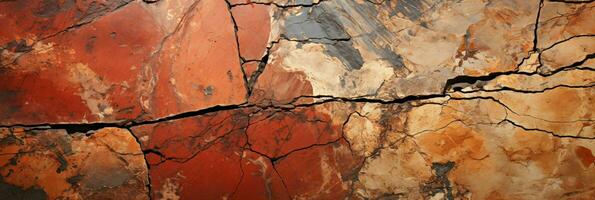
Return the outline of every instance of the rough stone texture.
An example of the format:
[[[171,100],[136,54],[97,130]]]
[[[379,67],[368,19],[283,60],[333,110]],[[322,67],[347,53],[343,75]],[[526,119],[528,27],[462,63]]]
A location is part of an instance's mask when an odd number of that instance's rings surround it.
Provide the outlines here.
[[[124,129],[112,128],[100,129],[88,136],[83,133],[68,133],[62,129],[45,129],[1,128],[0,133],[0,172],[3,176],[0,180],[0,199],[148,199],[147,195],[148,190],[147,167],[144,157],[139,145],[129,131]]]
[[[268,68],[277,68],[263,72],[261,81],[256,84],[254,90],[264,93],[257,101],[273,99],[283,101],[288,96],[293,98],[305,95],[328,95],[338,97],[369,97],[387,100],[413,95],[428,95],[442,92],[447,80],[461,75],[480,76],[492,73],[514,70],[533,47],[534,28],[539,5],[539,1],[488,1],[387,1],[377,4],[361,1],[324,1],[313,7],[279,8],[275,14],[278,18],[274,19],[272,41],[280,41],[271,51]],[[292,94],[277,95],[277,89],[269,87],[268,83],[282,78],[284,73],[304,73],[300,76],[311,84],[312,92],[296,90]],[[435,81],[424,81],[430,79]]]
[[[0,99],[0,199],[448,199],[593,199],[595,195],[595,69],[595,2],[588,0],[282,0],[76,1],[0,1]]]
[[[224,1],[210,1],[186,2],[181,4],[169,3],[159,3],[154,6],[134,1],[106,14],[98,14],[81,25],[75,24],[64,30],[60,25],[52,28],[61,30],[48,37],[43,34],[36,34],[35,29],[49,31],[38,25],[20,35],[17,30],[1,34],[2,65],[0,73],[3,83],[0,88],[2,94],[0,112],[1,125],[22,124],[103,122],[131,121],[137,119],[153,119],[218,105],[239,104],[245,101],[245,93],[243,75],[240,66],[232,21]],[[29,21],[7,13],[0,16],[4,27],[12,27]],[[30,23],[45,23],[44,21],[61,21],[62,15],[68,16],[70,10],[56,9],[54,14]],[[27,13],[16,8],[24,6],[25,1],[7,1],[0,4],[12,13]],[[48,5],[41,5],[46,9],[60,8],[59,1],[46,1]],[[105,3],[93,1],[88,7],[92,9],[100,9],[91,6]]]

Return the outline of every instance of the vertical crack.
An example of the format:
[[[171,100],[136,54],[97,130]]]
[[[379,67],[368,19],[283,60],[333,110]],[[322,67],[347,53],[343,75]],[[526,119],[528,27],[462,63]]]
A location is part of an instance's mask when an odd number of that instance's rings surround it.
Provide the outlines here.
[[[147,154],[149,154],[142,150],[142,144],[140,140],[133,132],[130,127],[127,127],[125,128],[135,140],[139,147],[143,156],[144,161],[147,168],[147,176],[146,178],[147,182],[145,185],[145,186],[147,189],[147,195],[149,200],[151,200],[153,199],[153,195],[151,181],[150,169],[151,167],[149,161],[148,163]]]
[[[540,0],[539,4],[536,18],[535,23],[535,27],[533,32],[534,36],[533,41],[533,47],[532,51],[534,52],[538,52],[540,51],[538,47],[538,35],[539,21],[541,14],[542,8],[544,4],[544,0]]]
[[[240,44],[238,34],[239,29],[236,21],[232,11],[232,4],[228,1],[230,0],[225,0],[228,10],[230,16],[234,27],[234,33],[236,45],[236,50],[238,55],[239,63],[240,70],[242,71],[244,83],[244,86],[246,90],[246,99],[251,96],[251,89],[249,85],[250,84],[246,72],[244,68],[245,59],[242,57],[240,49]]]
[[[240,178],[233,191],[229,196],[230,199],[234,199],[233,197],[235,196],[237,191],[239,187],[243,181],[245,173],[243,167],[242,163],[243,159],[240,154],[239,164],[240,170],[241,173]]]
[[[258,68],[257,69],[251,76],[248,83],[249,94],[251,97],[252,92],[258,78],[263,72],[265,68],[268,63],[268,61],[270,53],[270,47],[267,47],[266,53],[265,54],[261,59],[259,62]]]

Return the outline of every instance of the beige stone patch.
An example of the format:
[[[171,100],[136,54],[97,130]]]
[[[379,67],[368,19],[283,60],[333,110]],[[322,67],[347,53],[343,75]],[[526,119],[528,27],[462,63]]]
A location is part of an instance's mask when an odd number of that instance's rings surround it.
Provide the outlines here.
[[[349,119],[348,123],[344,127],[344,134],[346,138],[350,143],[352,149],[361,154],[365,156],[370,156],[375,149],[379,147],[380,140],[380,136],[382,133],[382,129],[379,125],[368,119],[364,116],[360,116],[359,114],[352,114]]]
[[[91,112],[96,115],[102,120],[108,119],[113,114],[114,110],[110,103],[108,93],[111,88],[111,85],[106,84],[95,72],[86,65],[81,63],[77,63],[69,68],[70,70],[70,76],[69,80],[73,83],[79,84],[81,88],[80,94],[81,98],[85,103]]]

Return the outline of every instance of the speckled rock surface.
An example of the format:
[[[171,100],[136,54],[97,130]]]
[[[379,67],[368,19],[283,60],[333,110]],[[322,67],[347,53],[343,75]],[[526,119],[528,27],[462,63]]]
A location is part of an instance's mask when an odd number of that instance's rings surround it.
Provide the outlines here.
[[[73,0],[14,1],[0,1],[0,107],[0,199],[401,199],[593,199],[595,195],[595,68],[595,2],[588,0],[221,0],[140,1],[122,0],[88,1]]]
[[[95,131],[89,136],[82,133],[70,133],[63,129],[30,130],[19,128],[1,128],[0,133],[0,172],[2,176],[0,183],[0,199],[148,199],[147,195],[148,190],[147,167],[140,147],[130,132],[124,129],[112,128],[106,128]]]

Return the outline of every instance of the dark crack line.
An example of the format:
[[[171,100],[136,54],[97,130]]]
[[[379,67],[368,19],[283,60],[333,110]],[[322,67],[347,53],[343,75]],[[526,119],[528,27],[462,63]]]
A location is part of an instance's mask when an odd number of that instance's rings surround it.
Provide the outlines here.
[[[244,85],[244,86],[246,90],[246,99],[248,99],[251,95],[251,90],[250,83],[245,70],[244,67],[245,59],[242,57],[240,49],[240,44],[238,34],[239,29],[236,21],[232,11],[232,4],[228,1],[230,0],[225,0],[229,14],[231,18],[234,28],[234,35],[236,44],[236,48],[239,59],[239,63],[240,65],[239,67],[243,75]]]
[[[187,118],[197,116],[201,116],[206,114],[229,110],[234,110],[238,109],[243,108],[245,104],[241,104],[237,105],[218,105],[204,109],[193,111],[186,112],[166,117],[153,120],[149,120],[143,121],[138,122],[132,121],[122,126],[127,127],[133,127],[143,125],[154,124],[163,122],[170,121]]]
[[[289,105],[276,105],[266,106],[250,105],[246,103],[234,105],[219,105],[194,111],[186,112],[152,120],[142,121],[129,121],[106,123],[75,123],[53,124],[49,123],[32,125],[18,124],[6,126],[0,126],[0,128],[23,127],[28,127],[34,130],[57,129],[65,129],[68,134],[79,133],[86,133],[103,128],[110,127],[126,128],[142,148],[142,143],[130,128],[137,126],[158,123],[203,115],[216,112],[246,108],[261,108],[257,112],[267,109],[291,110],[296,108],[312,106],[332,102],[376,103],[383,104],[397,104],[436,98],[449,97],[448,91],[456,84],[465,83],[473,84],[479,81],[491,81],[500,76],[517,74],[530,75],[550,76],[558,72],[578,67],[589,59],[595,58],[595,54],[589,54],[583,60],[566,67],[560,68],[548,74],[517,72],[519,71],[497,72],[482,76],[458,76],[447,80],[442,94],[420,95],[413,95],[391,100],[386,100],[362,97],[335,97],[331,95],[323,95],[301,96],[294,98]],[[274,3],[258,3],[232,4],[226,0],[231,19],[234,25],[234,31],[241,70],[244,75],[245,86],[248,92],[248,98],[252,93],[253,87],[258,77],[263,72],[268,61],[273,42],[259,62],[258,70],[251,76],[249,81],[242,64],[246,61],[240,55],[239,39],[237,34],[238,28],[231,9],[236,6],[255,4],[273,5],[281,8],[302,7],[312,7],[322,2],[304,5],[281,5]],[[211,148],[213,144],[219,142],[240,129],[244,129],[248,127],[240,127],[222,135],[209,142],[188,158],[183,158],[183,161],[176,160],[181,158],[168,158],[157,149],[146,149],[142,150],[144,160],[147,167],[147,186],[149,200],[153,198],[150,171],[151,166],[156,166],[167,161],[183,162],[190,160],[205,150]],[[270,157],[251,148],[249,142],[246,149],[268,159],[274,171],[280,178],[287,195],[289,195],[287,186],[284,179],[276,169],[275,164],[294,153],[311,148],[333,144],[345,140],[353,154],[352,145],[345,137],[343,129],[353,114],[352,112],[343,125],[341,136],[334,140],[324,143],[317,143],[304,147],[294,149],[280,156]],[[595,35],[578,35],[559,41],[544,49],[538,49],[538,31],[540,14],[545,0],[541,0],[535,24],[533,46],[533,51],[538,52],[548,50],[561,43],[580,37],[592,37]],[[534,128],[528,128],[509,119],[504,119],[501,123],[508,123],[523,130],[545,132],[555,137],[579,139],[595,139],[591,137],[560,135],[551,131]],[[583,86],[558,85],[537,91],[528,91],[504,87],[497,90],[481,90],[473,92],[484,91],[488,92],[509,91],[520,93],[541,93],[558,87],[581,88],[587,88],[595,86],[591,84]],[[93,22],[111,12],[107,12],[85,22],[76,24],[61,31],[38,40],[34,44],[63,33],[76,29]],[[159,48],[152,56],[157,55],[167,39],[178,31],[186,19],[188,13],[194,9],[199,1],[195,1],[186,12],[173,32],[164,37]],[[304,40],[293,40],[286,38],[281,38],[289,41],[302,42],[348,41],[352,38],[343,39],[311,38]],[[240,163],[241,176],[231,196],[235,195],[245,176],[242,164],[243,158],[240,157]],[[152,165],[148,163],[147,154],[155,154],[162,158],[160,163]],[[292,104],[303,98],[323,99],[314,103],[293,105]],[[384,146],[380,146],[369,156],[364,157],[359,170],[365,165],[367,158],[376,156]],[[575,3],[588,3],[594,1],[582,2],[575,2],[550,0],[554,2]],[[474,97],[494,100],[507,107],[496,99],[488,97]],[[12,64],[16,62],[20,56],[29,52],[26,52],[15,57]],[[130,3],[129,2],[112,10],[112,12]],[[156,1],[144,1],[148,3],[155,3]],[[538,59],[541,63],[541,53]],[[588,68],[584,70],[594,70]]]
[[[311,148],[325,146],[338,143],[342,139],[343,139],[342,137],[338,137],[337,139],[327,142],[323,143],[317,143],[304,147],[294,149],[282,155],[281,155],[274,157],[269,157],[275,166],[276,162],[280,161],[294,153],[304,150],[311,149]]]
[[[65,129],[69,134],[76,133],[86,133],[92,131],[110,127],[123,128],[128,129],[134,127],[143,125],[156,124],[164,122],[205,115],[222,111],[227,111],[241,109],[257,108],[257,112],[269,109],[275,109],[283,111],[291,111],[298,108],[315,106],[327,103],[336,102],[366,103],[389,104],[398,104],[407,103],[413,101],[418,101],[449,97],[451,93],[444,94],[422,95],[416,95],[408,96],[391,100],[387,100],[359,97],[349,98],[351,97],[336,97],[329,95],[314,95],[310,96],[306,95],[297,97],[288,104],[282,105],[273,105],[263,106],[248,104],[231,105],[221,106],[217,105],[209,108],[192,111],[157,119],[138,122],[133,121],[108,123],[74,123],[52,124],[48,123],[42,124],[15,124],[4,126],[0,126],[0,128],[7,128],[18,127],[27,128],[31,130]],[[298,105],[291,104],[305,98],[311,98],[320,100],[312,103],[296,104]],[[559,87],[586,88],[593,87],[593,85],[583,86],[571,86],[559,85],[551,88],[551,89]],[[495,100],[493,97],[471,97],[474,98],[481,98]],[[452,100],[466,99],[470,98],[460,98],[451,97]],[[540,92],[524,91],[522,93],[538,93]],[[544,91],[551,90],[546,88]],[[514,89],[510,91],[516,92]]]
[[[499,92],[508,91],[518,93],[530,94],[543,93],[547,91],[559,88],[571,88],[575,89],[582,88],[588,88],[595,87],[595,82],[592,82],[587,85],[569,85],[563,84],[550,87],[547,87],[540,90],[522,90],[505,86],[500,88],[491,90],[489,89],[485,89],[469,91],[459,91],[462,93],[466,94],[470,94],[480,92]]]
[[[72,31],[76,29],[78,29],[88,24],[90,24],[107,15],[107,14],[119,11],[122,8],[130,4],[134,0],[131,0],[127,2],[99,15],[94,17],[91,19],[86,19],[82,18],[77,21],[72,25],[62,30],[45,36],[41,38],[34,41],[31,45],[32,46],[42,41],[55,37],[64,33]],[[31,47],[28,51],[21,52],[9,62],[6,64],[1,64],[1,61],[0,64],[0,68],[1,68],[12,65],[16,65],[20,57],[30,53],[34,51],[35,50]],[[85,13],[89,15],[94,14],[95,13]],[[5,2],[9,2],[14,0],[8,0]],[[1,4],[4,1],[0,1]],[[81,20],[85,20],[86,21],[81,21]]]
[[[258,79],[265,69],[269,61],[269,59],[273,46],[277,44],[282,40],[298,42],[303,43],[311,43],[330,44],[334,44],[341,41],[350,41],[352,38],[338,38],[334,39],[326,38],[310,38],[303,40],[298,40],[286,38],[286,37],[282,35],[275,41],[270,42],[266,49],[265,53],[260,60],[247,60],[241,59],[245,62],[259,62],[258,68],[249,78],[245,77],[247,83],[248,97],[252,96],[253,91]],[[242,72],[246,75],[244,71]],[[242,70],[244,70],[243,68],[242,66]]]
[[[270,47],[267,47],[265,54],[261,59],[258,65],[258,67],[256,71],[251,75],[249,85],[248,85],[250,92],[250,96],[251,96],[257,81],[260,76],[264,71],[269,61],[270,49]]]
[[[225,139],[231,135],[234,134],[238,134],[237,131],[247,128],[243,126],[228,131],[225,133],[205,143],[205,144],[194,148],[197,149],[197,150],[187,157],[167,157],[167,156],[159,152],[159,151],[158,149],[154,149],[149,153],[158,152],[160,153],[156,155],[160,155],[162,159],[159,163],[153,164],[153,166],[157,166],[168,161],[170,161],[180,163],[185,163],[193,159],[200,154],[205,151],[209,149],[214,145]]]
[[[153,70],[156,67],[153,64],[154,60],[160,56],[162,50],[165,44],[169,39],[171,37],[180,31],[185,25],[187,19],[191,17],[192,13],[196,8],[196,7],[200,2],[202,0],[195,0],[188,8],[188,9],[183,12],[182,16],[176,24],[173,30],[165,35],[161,40],[158,45],[155,51],[153,51],[150,55],[147,63],[149,64],[147,68],[151,69],[150,73],[151,77],[147,79],[151,87],[150,92],[154,91],[157,84],[151,82],[156,78]],[[142,118],[147,112],[144,106],[140,106],[142,113],[136,118],[138,119]],[[141,100],[143,96],[141,92]],[[159,64],[161,62],[156,62]],[[143,77],[145,74],[143,72]]]
[[[140,140],[129,127],[126,128],[130,134],[135,140],[141,150],[143,157],[143,159],[147,168],[147,184],[145,184],[145,186],[147,189],[148,195],[148,199],[151,200],[153,199],[153,194],[151,182],[151,176],[150,174],[151,170],[151,166],[148,161],[147,156],[147,152],[146,154],[142,147],[142,143]]]
[[[342,137],[338,137],[337,139],[324,143],[316,143],[303,147],[293,149],[290,151],[284,154],[278,156],[272,157],[252,148],[252,144],[250,143],[250,139],[249,135],[245,130],[244,135],[245,133],[247,143],[245,148],[257,154],[266,158],[270,161],[273,166],[275,165],[277,161],[279,161],[293,153],[303,150],[312,148],[318,146],[323,146],[331,144],[336,143],[342,139],[345,139]],[[248,127],[246,127],[247,131]],[[248,126],[251,125],[250,123]]]
[[[485,82],[494,80],[500,76],[515,75],[528,75],[526,76],[534,75],[538,75],[544,77],[548,77],[553,75],[562,71],[566,71],[578,68],[583,70],[595,70],[595,69],[585,68],[579,68],[583,64],[590,59],[595,58],[595,53],[591,54],[585,55],[585,58],[572,64],[565,67],[562,67],[547,73],[539,73],[537,69],[536,72],[527,72],[515,71],[495,72],[482,76],[471,76],[465,75],[457,76],[448,80],[447,81],[444,87],[443,93],[445,94],[449,92],[449,90],[455,89],[454,91],[460,91],[461,88],[457,89],[453,88],[455,85],[464,83],[471,84],[475,84],[480,81],[484,81]]]
[[[326,1],[328,0],[319,0],[319,2],[315,3],[308,4],[302,3],[294,4],[288,3],[287,5],[283,5],[275,2],[274,1],[270,2],[254,2],[251,0],[245,0],[245,3],[241,3],[231,4],[230,3],[231,7],[242,6],[257,4],[263,5],[274,6],[275,6],[282,9],[292,8],[301,7],[312,7],[317,6],[317,5]]]
[[[580,34],[578,35],[574,35],[570,37],[564,39],[556,42],[547,47],[543,49],[538,50],[541,52],[542,52],[546,51],[558,45],[574,39],[576,38],[589,37],[595,37],[595,34]]]
[[[584,1],[576,0],[548,0],[551,2],[567,3],[570,4],[585,4],[593,2],[595,2],[595,0]]]
[[[529,128],[524,126],[509,119],[504,119],[501,123],[507,122],[508,123],[514,126],[522,129],[526,131],[535,131],[547,133],[553,136],[553,137],[564,138],[581,139],[585,139],[590,140],[595,139],[595,137],[574,136],[572,135],[561,135],[554,132],[537,128]]]
[[[527,131],[538,131],[542,132],[547,133],[555,137],[563,138],[584,139],[589,139],[587,140],[595,139],[595,137],[571,136],[573,135],[562,135],[551,131],[535,128],[529,128],[525,127],[520,124],[515,122],[508,118],[508,111],[520,116],[525,116],[532,117],[534,116],[520,114],[516,112],[503,103],[499,100],[491,96],[476,96],[472,97],[456,98],[454,97],[450,100],[464,100],[481,99],[494,101],[504,107],[506,111],[506,115],[500,122],[496,123],[478,123],[481,124],[489,124],[487,125],[500,124],[506,122],[508,122],[515,126],[523,129]],[[442,127],[435,130],[426,130],[416,134],[420,134],[429,131],[436,131],[447,127],[451,124],[455,122],[459,122],[466,126],[470,126],[462,120],[458,119],[453,121]],[[535,118],[540,120],[547,121],[539,118]],[[416,136],[415,134],[411,136]]]
[[[158,2],[161,0],[144,0],[142,1],[148,4],[153,4]]]
[[[538,35],[539,23],[542,9],[544,4],[544,0],[540,0],[538,7],[538,10],[535,22],[535,27],[533,32],[534,36],[533,41],[533,52],[537,52],[539,51],[538,46]]]
[[[305,43],[324,44],[335,44],[342,41],[346,42],[347,41],[351,41],[352,38],[350,37],[326,38],[328,37],[311,37],[304,39],[296,39],[288,38],[287,36],[283,35],[281,35],[278,41],[274,43],[277,43],[282,40],[290,41],[294,42]]]
[[[291,197],[288,191],[289,191],[284,179],[278,171],[275,165],[270,157],[260,152],[253,150],[247,143],[247,147],[244,147],[244,150],[247,151],[254,153],[268,160],[270,163],[274,172],[278,175],[285,190],[286,195],[288,196],[288,199],[291,199]]]
[[[236,194],[236,193],[244,179],[245,173],[243,167],[243,159],[240,154],[239,164],[240,170],[241,173],[240,178],[233,191],[229,196],[230,199],[234,199],[234,197]]]
[[[381,5],[386,2],[388,1],[386,0],[381,0],[377,1],[371,0],[366,0],[366,2],[377,5]]]
[[[152,124],[192,117],[199,116],[220,111],[233,110],[247,108],[257,108],[261,110],[272,109],[277,109],[287,111],[302,107],[307,107],[332,102],[372,103],[385,104],[396,104],[439,98],[449,97],[449,91],[455,85],[463,83],[474,84],[480,81],[491,81],[501,76],[520,74],[521,75],[538,75],[543,77],[547,77],[562,71],[571,70],[577,68],[584,70],[595,70],[590,68],[578,68],[588,60],[595,58],[595,52],[588,55],[582,60],[565,67],[559,68],[546,74],[535,72],[530,72],[532,73],[516,71],[494,72],[483,76],[471,76],[465,75],[457,76],[447,80],[443,88],[443,92],[439,94],[419,95],[412,95],[390,100],[379,99],[363,97],[337,97],[330,95],[307,95],[295,97],[288,104],[263,106],[252,104],[245,102],[241,104],[223,105],[218,105],[202,109],[180,113],[156,119],[141,121],[137,119],[111,122],[83,123],[52,123],[30,124],[19,124],[1,125],[0,128],[22,127],[36,130],[59,129],[64,129],[69,133],[81,132],[85,133],[103,128],[111,127],[124,128],[128,129],[132,127],[143,125]],[[162,40],[162,44],[171,36],[180,30],[189,14],[196,7],[200,0],[196,0],[188,9],[180,20],[175,29]],[[539,91],[529,91],[507,88],[503,88],[501,91],[505,90],[523,93],[539,93]],[[304,98],[309,98],[319,100],[312,103],[293,104]],[[554,46],[574,38],[581,37],[589,37],[593,35],[579,35],[557,42]],[[262,61],[268,58],[270,49],[283,38],[278,41],[273,41],[270,47],[267,47],[267,52]],[[592,87],[592,85],[584,86],[569,86],[561,85],[556,87]],[[261,62],[260,71],[261,73],[267,62]],[[158,54],[160,47],[153,55]],[[259,76],[255,75],[253,81]],[[482,92],[487,90],[478,90]]]

